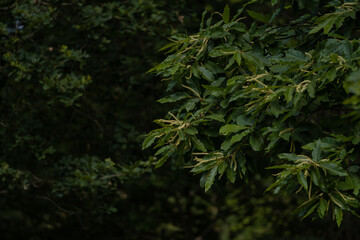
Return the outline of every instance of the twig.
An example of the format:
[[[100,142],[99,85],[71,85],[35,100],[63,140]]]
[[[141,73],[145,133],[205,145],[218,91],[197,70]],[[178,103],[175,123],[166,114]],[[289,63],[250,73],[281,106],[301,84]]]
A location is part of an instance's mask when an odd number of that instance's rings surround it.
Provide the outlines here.
[[[36,195],[35,197],[49,201],[51,203],[57,208],[63,212],[70,214],[76,214],[73,211],[67,210],[59,206],[58,204],[48,197],[44,196]]]

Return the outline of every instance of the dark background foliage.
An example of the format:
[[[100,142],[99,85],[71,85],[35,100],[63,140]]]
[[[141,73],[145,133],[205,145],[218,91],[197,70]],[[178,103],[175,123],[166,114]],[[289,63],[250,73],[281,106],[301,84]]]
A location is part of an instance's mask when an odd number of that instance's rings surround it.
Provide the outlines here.
[[[328,219],[312,222],[306,219],[302,222],[291,212],[297,205],[297,199],[287,196],[262,194],[272,179],[254,178],[245,186],[240,183],[232,184],[221,182],[206,194],[198,185],[199,177],[194,177],[180,166],[167,166],[158,170],[153,170],[155,162],[148,151],[141,152],[141,144],[144,134],[156,126],[151,122],[168,111],[168,107],[155,103],[163,94],[165,87],[157,76],[145,73],[152,67],[161,62],[164,56],[156,51],[168,42],[167,37],[177,33],[192,33],[198,31],[202,11],[206,8],[211,12],[223,9],[225,1],[147,0],[107,1],[53,1],[31,0],[9,1],[0,1],[0,112],[0,223],[1,239],[198,239],[342,239],[342,235],[355,240],[356,228],[352,228],[356,223],[347,215],[341,231]],[[258,4],[257,9],[269,10],[270,4]],[[242,1],[231,1],[230,6],[234,10]]]

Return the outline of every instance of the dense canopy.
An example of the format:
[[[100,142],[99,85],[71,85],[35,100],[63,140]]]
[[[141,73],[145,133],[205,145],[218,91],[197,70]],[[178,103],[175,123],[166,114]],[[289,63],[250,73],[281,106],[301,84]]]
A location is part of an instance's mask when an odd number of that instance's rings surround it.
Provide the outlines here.
[[[159,157],[157,168],[171,158],[186,165],[195,174],[201,173],[200,185],[207,191],[213,184],[215,179],[225,175],[231,183],[238,178],[247,182],[250,175],[256,174],[263,169],[281,169],[274,183],[265,191],[286,189],[288,192],[306,196],[299,208],[299,215],[303,218],[315,212],[321,219],[330,211],[340,227],[344,209],[353,213],[360,205],[357,199],[360,188],[360,179],[358,175],[360,155],[360,125],[358,111],[358,101],[360,77],[360,47],[357,15],[360,10],[360,3],[356,1],[295,1],[291,4],[286,1],[271,1],[278,9],[271,15],[266,15],[247,9],[247,3],[231,17],[229,6],[225,7],[223,14],[213,14],[209,17],[204,13],[200,31],[192,35],[176,35],[171,38],[172,42],[162,49],[172,53],[160,64],[153,69],[168,82],[168,90],[174,92],[158,101],[162,103],[177,103],[165,119],[155,121],[162,127],[151,132],[143,143],[145,148],[153,144],[159,150],[154,154]],[[277,22],[277,17],[286,9],[291,9],[292,15]],[[248,17],[255,19],[250,25],[242,22]]]
[[[360,142],[360,84],[359,1],[337,0],[330,1],[290,0],[198,0],[86,0],[2,0],[0,4],[0,192],[0,221],[1,239],[110,239],[176,239],[225,239],[356,239],[359,221],[356,216],[358,211]]]

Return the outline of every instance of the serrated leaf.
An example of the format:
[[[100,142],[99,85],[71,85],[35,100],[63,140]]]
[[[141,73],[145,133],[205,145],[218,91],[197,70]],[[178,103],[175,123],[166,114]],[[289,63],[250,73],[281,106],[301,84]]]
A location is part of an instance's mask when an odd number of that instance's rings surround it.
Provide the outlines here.
[[[281,165],[277,165],[268,167],[265,169],[288,169],[293,167],[293,165],[289,164],[283,164]]]
[[[323,163],[319,163],[320,166],[325,169],[328,173],[332,175],[343,176],[347,176],[347,173],[342,167],[335,163],[330,162],[327,162]]]
[[[214,120],[221,122],[225,122],[224,115],[222,114],[211,114],[213,115],[208,115],[203,118],[206,118]]]
[[[192,135],[191,139],[193,143],[196,148],[197,149],[203,152],[207,152],[207,151],[203,143],[197,138],[193,136]]]
[[[247,10],[248,15],[252,18],[259,21],[264,23],[268,23],[270,18],[270,17],[265,15],[261,13],[259,13],[249,10]]]
[[[207,179],[207,173],[203,173],[201,177],[199,183],[200,181],[200,187],[204,188],[205,187],[205,183]]]
[[[257,136],[251,135],[249,141],[250,145],[254,151],[260,151],[262,148],[263,143],[263,139]]]
[[[198,134],[198,130],[196,128],[192,127],[187,127],[189,128],[185,128],[184,130],[187,134],[191,135],[195,135]]]
[[[317,162],[318,161],[320,160],[321,150],[321,140],[317,140],[316,142],[315,140],[315,145],[313,150],[312,153],[312,159]]]
[[[201,73],[204,78],[209,81],[214,81],[215,79],[214,74],[205,68],[201,66],[198,66],[197,68]]]
[[[190,96],[188,93],[182,92],[177,92],[179,93],[175,93],[166,97],[162,98],[157,101],[158,102],[163,104],[164,103],[170,103],[174,102],[187,98],[191,97]]]
[[[317,207],[319,203],[317,203],[313,205],[302,218],[302,220],[308,216],[312,213],[313,213],[316,208]]]
[[[359,176],[358,176],[354,174],[349,174],[349,178],[350,180],[353,184],[353,190],[354,188],[353,194],[357,196],[359,194],[360,188],[360,180]]]
[[[249,130],[243,131],[242,133],[238,134],[237,134],[233,136],[232,137],[230,141],[231,144],[233,144],[233,143],[241,141],[243,138],[251,132],[250,128]]]
[[[283,9],[284,9],[285,3],[287,1],[283,0],[281,5],[280,8],[279,8],[274,12],[269,21],[269,23],[272,23],[275,18],[281,13],[282,13]]]
[[[327,208],[327,201],[322,198],[321,198],[319,202],[318,209],[317,209],[319,217],[322,218],[324,218]]]
[[[143,142],[142,146],[142,150],[143,150],[151,146],[154,142],[156,138],[156,135],[154,134],[149,134],[145,139]]]
[[[221,150],[227,151],[232,145],[232,144],[229,138],[225,139],[221,145]]]
[[[216,167],[216,160],[214,160],[212,161],[204,162],[198,165],[197,165],[193,168],[192,168],[190,172],[196,174],[206,171],[213,168],[215,165]]]
[[[225,70],[229,69],[234,63],[235,62],[235,58],[233,57],[231,57],[228,63],[224,69]]]
[[[303,156],[299,156],[295,154],[291,153],[280,153],[282,154],[278,154],[278,157],[281,159],[286,159],[293,162],[297,162],[298,160],[305,159],[303,160],[307,159]]]
[[[234,55],[235,60],[239,66],[241,66],[242,58],[240,52],[235,52]]]
[[[170,43],[166,45],[157,51],[159,51],[159,52],[167,49],[171,47],[175,47],[173,46],[178,45],[178,42],[174,42]]]
[[[287,102],[290,102],[293,98],[293,96],[295,89],[296,88],[290,87],[286,89],[284,93],[285,98]]]
[[[322,29],[324,29],[324,33],[326,34],[331,30],[337,19],[336,17],[327,17],[329,18],[325,18],[325,20],[320,23],[312,29],[309,33],[309,34],[313,34],[316,33]],[[325,16],[324,14],[323,18]]]
[[[346,200],[337,192],[331,192],[333,193],[329,193],[329,196],[331,200],[334,204],[340,208],[345,210],[349,210],[349,208],[346,203]]]
[[[159,159],[155,167],[155,168],[159,168],[160,167],[167,161],[168,157],[169,156],[165,155],[163,157]]]
[[[345,148],[343,148],[340,152],[339,157],[341,158],[339,159],[344,159],[347,153]]]
[[[273,115],[274,115],[277,119],[279,115],[283,112],[281,108],[278,100],[274,100],[276,101],[272,101],[270,105],[271,105],[270,110]]]
[[[341,224],[343,219],[343,213],[342,209],[337,206],[335,206],[334,213],[338,227],[340,227]]]
[[[173,147],[170,145],[166,145],[168,146],[165,146],[159,149],[154,155],[157,156],[165,152],[166,151],[171,149]]]
[[[236,172],[231,168],[227,168],[226,171],[227,177],[231,183],[234,183],[236,179]]]
[[[315,91],[316,93],[314,86],[310,84],[307,86],[307,90],[309,94],[309,95],[311,98],[315,98]]]
[[[239,115],[236,120],[237,125],[250,126],[252,126],[254,124],[253,120],[250,119],[245,117],[244,115]]]
[[[225,161],[221,162],[218,166],[218,173],[220,176],[221,177],[224,173],[227,168],[227,163]]]
[[[299,171],[297,175],[298,179],[300,183],[307,192],[308,190],[308,184],[304,174],[302,171]]]
[[[224,9],[223,16],[223,20],[225,24],[229,23],[230,17],[230,9],[228,5],[226,5]]]
[[[226,125],[221,127],[219,131],[220,134],[224,135],[228,135],[230,133],[239,132],[237,131],[243,130],[248,128],[248,127],[240,125],[232,124],[228,124]]]
[[[319,187],[321,188],[325,187],[323,186],[323,182],[321,176],[321,175],[318,168],[313,168],[310,172],[309,170],[310,176],[314,184]]]
[[[278,179],[278,180],[273,183],[269,186],[268,185],[267,189],[264,191],[267,192],[274,188],[275,187],[277,187],[281,182],[282,181]]]
[[[184,105],[187,112],[188,112],[194,109],[196,105],[196,103],[200,100],[198,99],[190,99],[192,100],[188,100]]]
[[[218,166],[215,166],[215,167],[211,169],[207,176],[205,183],[205,192],[207,192],[211,187],[213,185],[216,174],[217,174]]]

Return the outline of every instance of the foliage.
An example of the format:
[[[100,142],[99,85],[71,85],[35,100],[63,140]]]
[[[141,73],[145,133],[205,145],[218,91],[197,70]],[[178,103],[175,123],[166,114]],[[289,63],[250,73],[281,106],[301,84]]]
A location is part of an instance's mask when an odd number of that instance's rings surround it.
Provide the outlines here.
[[[360,188],[359,165],[360,154],[359,141],[359,74],[360,46],[358,29],[360,5],[359,1],[271,1],[275,12],[267,15],[255,11],[251,7],[256,1],[245,3],[235,16],[230,16],[230,8],[226,6],[222,14],[212,14],[207,18],[206,11],[198,33],[190,35],[178,34],[170,38],[172,42],[163,48],[169,55],[162,63],[151,69],[167,81],[170,94],[159,100],[160,103],[173,103],[173,108],[166,119],[155,120],[161,127],[150,132],[142,145],[144,149],[154,145],[158,159],[157,168],[170,160],[186,166],[195,174],[201,174],[200,184],[207,192],[218,178],[226,177],[232,183],[238,179],[247,182],[255,175],[262,173],[262,169],[280,169],[275,180],[266,190],[276,193],[283,189],[292,194],[299,194],[299,199],[304,199],[297,210],[300,217],[304,218],[311,215],[323,218],[330,213],[340,227],[343,217],[343,211],[349,211],[355,214],[360,205],[358,198]],[[214,21],[219,15],[221,20]]]
[[[0,3],[0,79],[0,141],[1,145],[0,164],[0,207],[7,210],[0,214],[0,229],[8,234],[3,239],[14,239],[19,234],[25,234],[19,238],[43,237],[50,231],[77,226],[83,229],[103,224],[103,219],[117,212],[119,202],[127,195],[118,190],[129,180],[151,171],[153,164],[147,154],[140,152],[142,136],[150,127],[149,123],[161,109],[150,104],[157,98],[156,94],[162,84],[155,84],[154,77],[145,74],[152,64],[159,61],[159,55],[153,53],[166,41],[166,36],[184,28],[191,17],[181,15],[185,9],[186,1],[180,0],[170,3],[164,0],[130,1],[43,1],[31,0],[11,1],[7,0]],[[150,103],[145,109],[143,102]]]
[[[205,5],[210,13],[224,7],[224,0],[193,1],[185,0],[73,1],[22,0],[14,1],[6,0],[0,2],[0,78],[0,139],[1,143],[0,166],[0,221],[1,239],[175,239],[322,239],[356,239],[356,227],[360,223],[344,212],[344,222],[340,231],[329,221],[332,216],[326,216],[320,221],[311,222],[307,218],[299,225],[295,215],[290,215],[291,210],[303,200],[295,195],[289,197],[281,193],[263,195],[263,191],[273,179],[257,164],[252,165],[259,170],[254,177],[246,172],[247,185],[238,181],[234,184],[227,183],[225,178],[218,180],[206,194],[196,183],[198,179],[183,171],[181,162],[153,170],[157,162],[149,150],[141,152],[141,144],[145,132],[155,127],[151,120],[167,112],[168,106],[155,103],[166,83],[158,81],[158,77],[144,72],[161,62],[162,55],[156,51],[165,45],[167,36],[181,32],[196,33]],[[260,21],[270,21],[270,1],[251,2],[245,12]],[[284,1],[280,1],[276,7],[281,10],[271,22],[277,25],[284,25],[292,16],[292,8],[283,5]],[[356,86],[356,75],[344,85],[351,93],[350,104],[354,110],[349,116],[354,119],[358,116]],[[231,0],[223,19],[231,23],[234,9],[246,1]],[[193,93],[189,88],[175,98],[190,99]],[[228,127],[221,131],[231,137],[232,129]],[[248,26],[254,21],[250,17],[242,20]],[[204,131],[197,127],[186,131],[199,133]],[[166,98],[161,102],[170,102],[175,108],[178,103]],[[201,138],[197,145],[208,147]],[[307,1],[306,8],[316,8]],[[170,86],[175,93],[180,86]],[[221,119],[214,115],[211,119]]]

